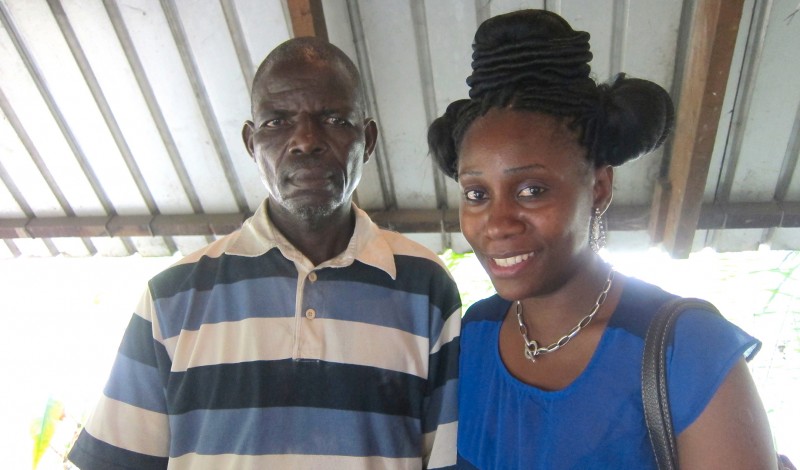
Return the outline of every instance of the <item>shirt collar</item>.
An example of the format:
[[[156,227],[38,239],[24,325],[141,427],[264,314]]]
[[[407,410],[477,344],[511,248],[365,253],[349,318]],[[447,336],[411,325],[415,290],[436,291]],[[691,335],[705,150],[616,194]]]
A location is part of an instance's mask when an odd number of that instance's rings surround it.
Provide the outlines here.
[[[315,268],[307,258],[289,242],[272,223],[268,216],[267,209],[268,197],[262,203],[253,215],[245,221],[226,250],[226,254],[233,255],[254,257],[262,255],[274,248],[278,248],[284,257],[294,262],[299,271],[310,271]],[[343,267],[351,265],[355,260],[382,270],[388,274],[392,279],[396,279],[396,266],[394,260],[394,253],[389,244],[382,235],[381,230],[369,217],[365,212],[353,204],[352,207],[355,214],[355,227],[354,232],[345,250],[334,258],[324,262],[316,267]]]

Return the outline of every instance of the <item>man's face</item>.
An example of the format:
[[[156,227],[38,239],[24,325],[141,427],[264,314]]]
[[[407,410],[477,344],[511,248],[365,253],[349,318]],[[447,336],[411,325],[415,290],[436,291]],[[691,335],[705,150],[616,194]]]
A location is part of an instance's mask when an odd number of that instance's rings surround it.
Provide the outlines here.
[[[339,211],[346,213],[350,208],[352,196],[359,182],[364,164],[373,150],[377,133],[375,122],[366,119],[357,99],[355,81],[337,64],[318,60],[314,61],[285,61],[274,64],[253,87],[253,122],[248,121],[243,130],[244,140],[250,154],[258,165],[260,175],[270,194],[270,210],[272,215],[288,220],[319,221]]]

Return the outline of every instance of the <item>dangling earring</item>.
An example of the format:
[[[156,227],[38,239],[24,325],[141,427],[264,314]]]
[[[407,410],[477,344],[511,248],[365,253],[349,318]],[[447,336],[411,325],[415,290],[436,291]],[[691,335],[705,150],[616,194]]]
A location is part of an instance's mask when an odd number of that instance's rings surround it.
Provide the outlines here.
[[[607,234],[605,221],[603,214],[599,208],[595,208],[591,220],[591,225],[589,237],[589,243],[592,250],[597,254],[606,244],[606,234]]]

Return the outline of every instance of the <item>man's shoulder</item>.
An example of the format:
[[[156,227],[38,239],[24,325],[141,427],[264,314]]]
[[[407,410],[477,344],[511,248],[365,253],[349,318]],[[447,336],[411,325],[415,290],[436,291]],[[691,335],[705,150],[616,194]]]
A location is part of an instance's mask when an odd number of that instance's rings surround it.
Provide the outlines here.
[[[244,268],[250,267],[250,261],[264,264],[264,258],[256,256],[237,256],[228,254],[228,249],[235,244],[238,239],[240,233],[238,230],[220,238],[205,246],[179,259],[153,277],[149,283],[151,289],[174,287],[178,284],[193,284],[199,282],[203,283],[224,281],[217,273],[225,266],[225,272],[235,271],[229,275],[235,275]],[[228,263],[223,263],[224,258],[229,258]],[[230,261],[231,257],[235,258],[235,262]]]
[[[380,236],[385,240],[396,257],[403,257],[418,258],[430,261],[438,265],[446,271],[446,268],[442,260],[430,249],[405,235],[389,230],[380,228]]]
[[[166,270],[181,266],[193,264],[204,258],[220,258],[237,238],[239,234],[239,229],[222,237],[184,256],[179,259],[169,266]]]

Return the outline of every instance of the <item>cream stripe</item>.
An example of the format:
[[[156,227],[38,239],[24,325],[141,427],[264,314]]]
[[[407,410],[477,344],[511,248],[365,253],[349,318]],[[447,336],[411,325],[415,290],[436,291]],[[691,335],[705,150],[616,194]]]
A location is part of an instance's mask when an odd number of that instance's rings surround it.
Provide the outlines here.
[[[284,317],[280,318],[252,318],[235,322],[225,322],[213,324],[205,324],[197,331],[182,330],[180,335],[167,339],[164,343],[172,359],[172,372],[182,372],[192,367],[229,363],[237,363],[261,360],[275,360],[291,358],[293,324],[296,319]]]
[[[452,423],[441,424],[436,431],[428,433],[424,436],[425,444],[430,456],[430,459],[427,465],[428,468],[441,468],[456,465],[457,422]]]
[[[153,336],[155,340],[163,343],[163,335],[160,328],[160,324],[157,315],[155,315],[155,310],[151,292],[148,288],[141,297],[134,313],[147,321],[151,322],[152,326]]]
[[[153,317],[154,310],[153,306],[152,297],[149,289],[147,288],[140,298],[134,313],[148,321],[152,321]]]
[[[443,345],[449,343],[455,338],[459,337],[461,325],[461,310],[460,307],[457,311],[453,312],[445,323],[436,342],[432,345],[430,353],[433,354],[439,351]]]
[[[262,455],[258,456],[244,455],[209,455],[187,454],[178,458],[171,459],[168,468],[170,470],[214,470],[229,469],[234,470],[265,469],[356,470],[362,469],[377,470],[383,469],[390,470],[403,470],[422,469],[421,459],[415,458],[394,459],[379,457],[361,457],[318,455]]]
[[[146,410],[106,397],[102,396],[93,414],[87,423],[85,429],[92,436],[115,446],[132,451],[149,455],[163,457],[168,456],[169,438],[169,423],[166,415]]]
[[[427,379],[428,367],[428,339],[395,329],[355,322],[331,320],[317,318],[314,322],[314,331],[319,331],[322,345],[320,360],[369,366],[412,374]]]
[[[427,377],[428,349],[428,340],[400,330],[355,322],[325,319],[318,317],[312,320],[303,317],[298,320],[301,325],[299,357],[305,359],[317,359],[332,362],[370,366],[409,373],[423,378]],[[257,319],[203,325],[198,331],[182,331],[180,335],[164,342],[173,359],[172,370],[178,372],[194,367],[226,363],[237,363],[261,360],[279,360],[293,357],[293,331],[295,318]]]

